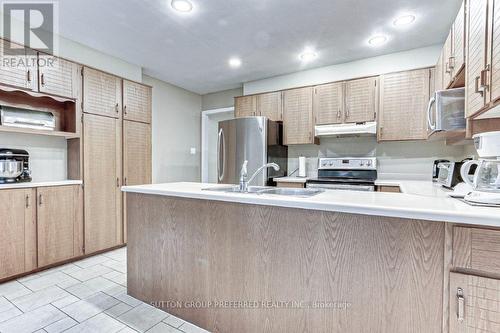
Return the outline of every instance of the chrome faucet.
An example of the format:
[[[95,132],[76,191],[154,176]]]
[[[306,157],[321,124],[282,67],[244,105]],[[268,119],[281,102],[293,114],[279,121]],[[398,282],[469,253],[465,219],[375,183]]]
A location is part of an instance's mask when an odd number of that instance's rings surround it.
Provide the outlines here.
[[[280,169],[279,165],[275,163],[268,163],[258,168],[252,176],[248,179],[248,172],[247,168],[248,162],[249,161],[245,160],[242,166],[240,173],[240,179],[239,186],[240,192],[248,192],[248,184],[250,184],[253,180],[263,169],[271,167],[276,171],[279,171]]]

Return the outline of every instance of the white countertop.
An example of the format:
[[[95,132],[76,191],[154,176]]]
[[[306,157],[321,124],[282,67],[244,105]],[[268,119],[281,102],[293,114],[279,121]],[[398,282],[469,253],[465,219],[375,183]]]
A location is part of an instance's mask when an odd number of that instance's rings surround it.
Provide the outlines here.
[[[450,198],[446,194],[445,190],[430,181],[379,181],[376,185],[400,186],[403,193],[390,193],[330,190],[308,198],[303,198],[266,194],[247,194],[207,191],[202,189],[214,187],[223,187],[229,185],[222,185],[195,183],[172,183],[122,187],[123,192],[128,192],[189,198],[252,204],[338,212],[369,215],[405,218],[444,222],[449,222],[489,226],[500,226],[500,208],[473,207],[459,200]]]
[[[309,179],[311,178],[307,177],[296,177],[293,176],[289,177],[280,177],[274,178],[272,179],[276,182],[280,182],[297,183],[304,183]]]
[[[5,189],[10,189],[29,188],[46,187],[55,186],[78,185],[84,184],[83,183],[83,181],[79,180],[64,180],[62,181],[58,181],[36,182],[26,182],[7,184],[0,184],[0,190]]]

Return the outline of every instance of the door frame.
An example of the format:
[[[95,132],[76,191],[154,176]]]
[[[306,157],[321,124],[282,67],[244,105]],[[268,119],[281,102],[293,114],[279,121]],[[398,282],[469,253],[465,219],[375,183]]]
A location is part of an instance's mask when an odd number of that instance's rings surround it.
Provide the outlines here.
[[[208,173],[208,130],[207,132],[208,123],[210,120],[210,116],[216,115],[229,114],[235,115],[234,114],[235,107],[228,107],[224,108],[221,108],[202,111],[202,131],[201,135],[202,141],[201,158],[202,156],[201,179],[202,183],[208,183],[209,176]]]

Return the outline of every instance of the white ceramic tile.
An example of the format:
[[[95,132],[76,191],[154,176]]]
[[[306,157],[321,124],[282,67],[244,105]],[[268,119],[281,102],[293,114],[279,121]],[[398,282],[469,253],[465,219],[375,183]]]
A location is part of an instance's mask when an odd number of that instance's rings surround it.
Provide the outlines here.
[[[117,317],[132,309],[132,307],[126,303],[120,302],[114,306],[104,311],[107,314],[112,317]]]
[[[81,268],[88,268],[92,266],[96,265],[109,260],[109,258],[101,255],[95,255],[97,256],[92,256],[88,258],[75,262],[74,264]]]
[[[99,293],[94,295],[87,299],[81,300],[61,309],[65,313],[80,323],[110,308],[119,303],[117,299],[103,293]]]
[[[59,271],[53,272],[28,281],[23,283],[23,285],[32,290],[35,291],[41,290],[58,284],[67,282],[69,280],[73,280],[73,278]]]
[[[124,292],[124,293],[116,295],[114,297],[127,304],[133,307],[136,307],[142,304],[143,304],[143,302],[129,295]]]
[[[114,270],[119,272],[126,273],[127,271],[126,262],[121,262],[114,260],[109,260],[107,261],[102,263],[103,266],[108,267]]]
[[[12,281],[6,283],[0,284],[0,296],[3,296],[9,300],[28,294],[30,294],[32,291],[24,286],[24,285],[16,281]]]
[[[201,328],[190,323],[186,322],[179,328],[180,330],[186,333],[211,333]]]
[[[78,322],[71,318],[70,317],[66,317],[56,322],[51,324],[43,329],[49,333],[57,333],[62,332],[78,324]]]
[[[119,331],[119,333],[137,333],[137,331],[132,329],[133,328],[127,327],[125,327],[125,328]]]
[[[168,315],[170,316],[165,319],[162,321],[172,326],[178,328],[183,324],[185,323],[185,321],[175,316],[171,315]]]
[[[166,313],[147,304],[143,304],[135,308],[118,317],[118,319],[124,323],[128,326],[140,332],[144,332],[151,328],[160,322],[168,316]]]
[[[89,267],[68,273],[70,276],[83,282],[100,276],[110,272],[112,271],[112,269],[108,267],[103,266],[99,264],[97,264]]]
[[[0,313],[5,311],[9,310],[15,306],[4,297],[0,297]]]
[[[17,308],[13,306],[10,309],[0,312],[0,323],[11,319],[22,314],[22,312]]]
[[[24,312],[27,312],[56,301],[70,295],[70,294],[60,288],[56,286],[52,286],[45,289],[26,295],[17,298],[12,300],[12,303]]]
[[[121,285],[126,286],[127,281],[127,277],[126,273],[122,273],[118,271],[112,271],[112,272],[102,275],[102,277]]]
[[[181,331],[173,327],[162,322],[158,324],[154,326],[154,327],[147,331],[147,333],[182,333]]]
[[[69,295],[63,298],[51,303],[51,304],[60,309],[64,307],[74,303],[80,300],[79,298],[73,295],[69,294]]]
[[[66,317],[66,315],[52,305],[47,305],[34,310],[15,317],[0,324],[0,332],[5,333],[32,333]]]
[[[123,329],[126,328],[124,324],[110,317],[103,313],[101,313],[80,324],[73,327],[66,331],[68,333],[111,333],[118,332]]]
[[[84,283],[80,283],[75,285],[74,285],[66,289],[66,291],[81,299],[87,298],[97,293],[99,291],[96,291],[90,288]]]
[[[124,287],[104,278],[100,277],[97,277],[81,283],[70,287],[66,289],[70,293],[82,299],[87,298],[92,295],[98,292],[104,292],[112,296],[119,293],[123,292]]]
[[[121,248],[116,250],[104,253],[102,255],[114,260],[125,262],[126,260],[127,255],[126,248]]]
[[[25,276],[21,278],[17,279],[17,281],[22,283],[25,282],[26,282],[33,279],[40,277],[40,275],[38,274],[32,274]]]

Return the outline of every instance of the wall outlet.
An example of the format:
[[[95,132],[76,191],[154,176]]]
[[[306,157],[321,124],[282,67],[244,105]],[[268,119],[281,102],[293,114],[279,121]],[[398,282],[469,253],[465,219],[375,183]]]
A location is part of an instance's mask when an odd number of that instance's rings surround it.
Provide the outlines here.
[[[196,148],[192,147],[190,149],[190,153],[191,155],[195,155],[196,153]]]

